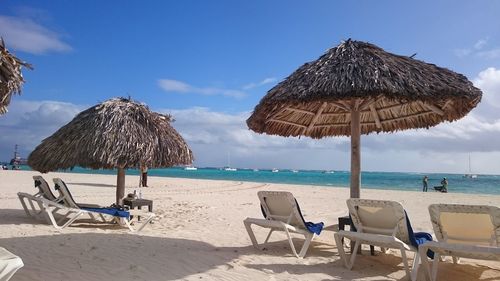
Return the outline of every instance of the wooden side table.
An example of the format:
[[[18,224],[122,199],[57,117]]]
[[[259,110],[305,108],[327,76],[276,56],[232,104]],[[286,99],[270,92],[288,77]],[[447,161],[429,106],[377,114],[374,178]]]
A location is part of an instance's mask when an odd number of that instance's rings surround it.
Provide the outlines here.
[[[127,206],[129,206],[130,209],[136,209],[134,208],[142,209],[142,206],[148,206],[148,211],[151,212],[153,211],[153,200],[144,199],[140,199],[136,198],[135,199],[126,197],[128,198],[126,198],[123,199],[123,204]],[[140,220],[140,216],[138,216],[138,220]],[[131,216],[131,220],[132,218],[134,216]]]

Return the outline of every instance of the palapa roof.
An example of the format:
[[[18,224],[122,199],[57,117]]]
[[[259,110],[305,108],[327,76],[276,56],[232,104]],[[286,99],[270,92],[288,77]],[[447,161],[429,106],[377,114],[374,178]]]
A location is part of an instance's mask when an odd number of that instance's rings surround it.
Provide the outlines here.
[[[21,67],[23,66],[32,69],[32,66],[22,61],[9,52],[5,46],[3,39],[0,39],[0,115],[4,115],[7,111],[7,107],[10,103],[11,97],[14,94],[20,94],[22,85],[24,83],[24,79],[21,72]]]
[[[32,168],[41,172],[46,172],[78,166],[96,169],[100,168],[109,169],[120,167],[125,168],[131,168],[143,165],[152,168],[191,164],[193,160],[193,154],[181,135],[171,125],[171,116],[164,115],[150,111],[146,105],[124,98],[114,98],[92,107],[80,113],[71,121],[41,143],[28,157],[28,163]]]
[[[406,56],[391,54],[372,44],[359,41],[348,40],[335,47],[330,49],[317,60],[304,64],[283,81],[271,89],[255,108],[254,112],[247,121],[248,127],[256,132],[286,136],[298,136],[303,135],[317,138],[332,136],[350,135],[350,111],[360,110],[361,134],[373,132],[390,132],[412,128],[428,128],[444,121],[453,121],[463,117],[480,102],[482,94],[465,76],[444,68]]]

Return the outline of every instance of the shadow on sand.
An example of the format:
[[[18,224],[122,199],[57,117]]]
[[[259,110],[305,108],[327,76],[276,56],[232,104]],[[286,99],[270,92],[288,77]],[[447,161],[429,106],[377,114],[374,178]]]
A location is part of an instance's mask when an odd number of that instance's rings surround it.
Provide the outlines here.
[[[332,244],[323,243],[319,241],[314,242],[305,259],[299,261],[293,257],[286,240],[279,240],[269,243],[266,250],[262,251],[255,249],[250,245],[241,247],[218,247],[205,242],[187,239],[136,235],[110,229],[117,227],[97,224],[71,226],[71,229],[89,230],[94,229],[94,233],[56,233],[48,235],[8,238],[0,239],[0,245],[24,259],[25,267],[17,272],[11,281],[30,280],[157,280],[199,279],[208,277],[214,279],[239,279],[247,273],[253,272],[262,277],[283,273],[285,277],[306,278],[307,274],[324,274],[328,277],[322,280],[346,280],[346,275],[351,279],[387,280],[405,280],[401,258],[395,255],[378,253],[375,257],[366,253],[358,257],[352,271],[346,269],[336,253]],[[447,276],[446,280],[499,280],[499,276],[487,266],[463,264],[454,265],[449,262],[440,263],[439,272],[440,279]],[[23,210],[15,209],[0,209],[0,225],[37,225],[45,223],[27,217]],[[251,255],[268,256],[270,263],[261,263]],[[293,239],[296,244],[302,244],[304,239]],[[419,280],[425,280],[422,269],[419,275]],[[331,235],[330,230],[321,235]],[[308,261],[308,256],[315,258]]]
[[[26,266],[19,270],[12,280],[33,280],[34,276],[39,276],[41,280],[172,280],[184,278],[211,270],[224,265],[236,258],[239,254],[236,248],[218,248],[206,243],[192,240],[143,236],[130,234],[111,234],[87,233],[81,234],[74,233],[55,235],[0,239],[0,244],[22,258]]]

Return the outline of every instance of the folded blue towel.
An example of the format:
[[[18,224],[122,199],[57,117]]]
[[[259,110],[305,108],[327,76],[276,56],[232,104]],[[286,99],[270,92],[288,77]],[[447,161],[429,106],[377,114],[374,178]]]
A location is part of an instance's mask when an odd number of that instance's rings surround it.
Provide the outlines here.
[[[110,215],[117,217],[129,218],[130,214],[128,211],[121,210],[117,208],[114,208],[110,207],[108,208],[81,208],[84,210]]]
[[[305,225],[306,227],[309,231],[318,235],[320,235],[321,232],[324,226],[324,224],[323,222],[315,223],[309,222],[305,222]]]
[[[424,232],[420,232],[414,233],[408,216],[405,210],[406,221],[409,234],[409,239],[411,244],[418,249],[419,245],[421,245],[425,243],[433,240],[431,234]],[[434,259],[434,252],[430,250],[428,250],[426,254],[429,258]]]

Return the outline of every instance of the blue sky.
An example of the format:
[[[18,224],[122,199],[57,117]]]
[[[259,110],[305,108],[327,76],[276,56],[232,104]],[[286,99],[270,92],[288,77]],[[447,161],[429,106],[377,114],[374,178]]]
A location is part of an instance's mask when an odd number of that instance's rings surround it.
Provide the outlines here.
[[[348,140],[344,138],[331,138],[320,141],[289,139],[256,135],[247,130],[244,121],[265,92],[305,62],[316,59],[328,49],[349,38],[375,43],[388,51],[405,55],[417,54],[416,58],[443,66],[466,75],[484,90],[485,96],[480,106],[466,119],[432,129],[365,137],[362,158],[364,170],[463,172],[467,155],[471,152],[477,172],[500,173],[500,166],[494,160],[500,156],[500,146],[489,139],[500,136],[500,92],[500,1],[420,1],[416,3],[401,1],[166,1],[0,1],[0,33],[10,50],[35,66],[35,71],[24,71],[26,82],[22,96],[16,96],[8,114],[0,118],[0,159],[9,159],[14,143],[20,143],[22,153],[26,155],[45,137],[70,120],[77,112],[101,101],[117,96],[128,96],[146,103],[154,110],[171,113],[177,121],[174,125],[183,134],[194,150],[197,165],[224,165],[227,153],[231,152],[233,165],[244,167],[274,167],[348,170],[349,166]],[[377,163],[382,159],[394,164],[382,167]],[[410,141],[417,143],[410,148],[404,145]]]

